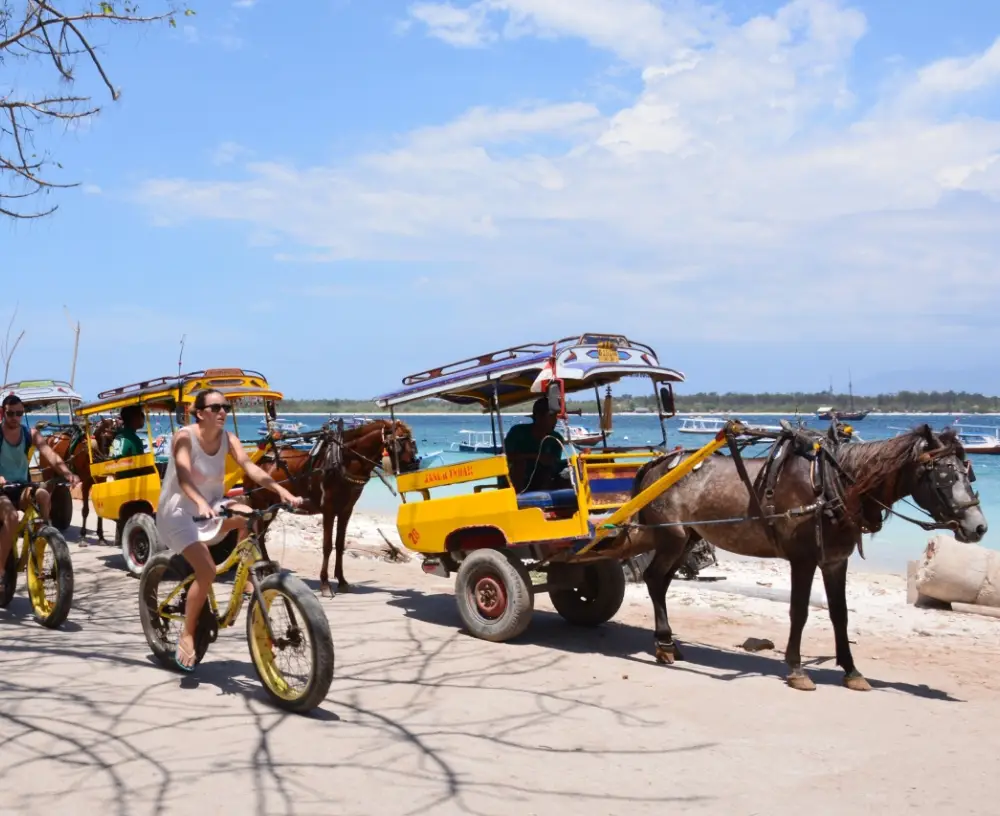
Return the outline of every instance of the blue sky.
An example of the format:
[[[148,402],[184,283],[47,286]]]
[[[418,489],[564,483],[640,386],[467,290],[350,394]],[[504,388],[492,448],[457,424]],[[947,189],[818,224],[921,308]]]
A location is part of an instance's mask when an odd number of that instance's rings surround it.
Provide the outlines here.
[[[308,16],[274,0],[211,1],[175,28],[105,29],[95,35],[122,99],[111,104],[81,66],[77,85],[106,105],[89,127],[45,134],[42,141],[64,166],[60,177],[84,186],[52,194],[61,209],[44,221],[0,225],[0,256],[8,273],[3,319],[20,299],[18,321],[27,330],[10,377],[68,376],[72,338],[62,306],[83,324],[76,384],[85,394],[176,369],[180,336],[186,335],[185,368],[235,364],[261,370],[289,396],[368,396],[394,388],[405,373],[498,347],[591,331],[620,331],[655,346],[663,361],[688,375],[684,390],[806,390],[845,386],[850,367],[856,391],[949,387],[1000,392],[997,315],[1000,294],[1000,3],[794,1],[790,3],[633,0],[490,0],[439,2],[313,0]],[[26,72],[14,81],[44,88],[45,73]]]

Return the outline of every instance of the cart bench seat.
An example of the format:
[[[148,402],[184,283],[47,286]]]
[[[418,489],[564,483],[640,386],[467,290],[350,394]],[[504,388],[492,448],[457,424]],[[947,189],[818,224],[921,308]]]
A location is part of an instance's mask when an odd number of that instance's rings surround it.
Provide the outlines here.
[[[522,493],[517,496],[517,502],[519,509],[531,508],[550,509],[575,508],[577,504],[577,496],[575,491],[570,488],[545,491],[533,491]]]

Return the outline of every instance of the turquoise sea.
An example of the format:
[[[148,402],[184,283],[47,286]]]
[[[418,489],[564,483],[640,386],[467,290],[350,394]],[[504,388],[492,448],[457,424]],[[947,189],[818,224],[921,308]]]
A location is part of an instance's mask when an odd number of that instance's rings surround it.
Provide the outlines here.
[[[438,453],[446,464],[477,458],[477,454],[457,452],[457,444],[461,430],[490,431],[490,416],[475,414],[445,415],[425,415],[403,414],[398,417],[411,426],[422,456]],[[891,518],[880,533],[865,540],[866,561],[855,555],[855,569],[899,572],[904,569],[906,561],[919,558],[931,534],[898,518]],[[889,438],[899,431],[926,422],[939,431],[955,420],[955,415],[870,415],[866,419],[853,423],[857,436],[866,441]],[[984,512],[991,528],[1000,524],[1000,455],[976,455],[971,457],[977,478],[974,487],[979,491]],[[616,415],[610,441],[619,444],[658,444],[661,440],[658,419],[653,415]],[[372,479],[361,496],[358,508],[393,515],[399,501],[380,480]],[[669,444],[695,448],[705,443],[709,437],[678,432],[682,417],[676,417],[667,421]],[[257,438],[260,426],[258,418],[244,415],[239,422],[239,436],[245,440]],[[329,415],[286,415],[281,419],[302,422],[304,430],[317,428],[330,419]],[[747,424],[774,425],[782,418],[797,421],[797,417],[790,415],[742,415]],[[1000,415],[962,418],[965,425],[1000,426]],[[571,416],[571,423],[598,430],[596,415]],[[991,530],[981,543],[986,547],[1000,550],[1000,538]],[[825,430],[830,423],[809,416],[803,417],[809,427]],[[154,418],[154,433],[169,433],[169,425],[164,419],[157,423]],[[526,421],[527,417],[504,415],[505,430],[513,421]],[[901,502],[896,509],[909,515],[920,515]],[[43,417],[32,413],[32,422]],[[370,417],[385,416],[373,412]]]
[[[854,555],[854,569],[898,572],[904,570],[906,562],[920,557],[931,534],[898,518],[892,518],[877,536],[865,536],[865,561]],[[490,430],[490,416],[472,414],[427,416],[406,414],[398,416],[412,428],[422,456],[441,451],[445,463],[453,463],[474,458],[478,455],[451,450],[461,430]],[[888,438],[897,434],[899,429],[906,429],[925,422],[939,431],[955,420],[954,415],[870,415],[865,419],[852,424],[857,435],[865,441]],[[971,455],[977,479],[973,487],[979,491],[988,523],[1000,525],[1000,455]],[[615,415],[613,433],[609,441],[625,444],[659,443],[661,439],[658,420],[652,415]],[[358,507],[378,512],[394,513],[399,501],[380,481],[373,479],[365,489]],[[679,444],[689,448],[697,447],[707,442],[709,437],[678,432],[682,418],[676,417],[667,421],[668,442],[671,446]],[[775,425],[781,418],[798,421],[793,415],[768,415],[742,416],[748,424]],[[573,424],[595,430],[599,428],[597,415],[570,418]],[[316,428],[330,417],[307,415],[293,418]],[[964,418],[967,424],[1000,425],[1000,417]],[[987,547],[1000,550],[1000,538],[990,531],[981,543]],[[804,416],[807,426],[825,430],[830,423]],[[900,502],[895,509],[908,515],[921,516],[916,511]],[[505,429],[518,417],[505,415]]]

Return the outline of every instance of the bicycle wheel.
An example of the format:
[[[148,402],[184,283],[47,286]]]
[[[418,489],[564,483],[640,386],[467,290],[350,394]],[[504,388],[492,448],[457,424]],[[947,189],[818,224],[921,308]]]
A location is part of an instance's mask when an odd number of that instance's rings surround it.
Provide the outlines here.
[[[56,629],[66,620],[72,605],[74,586],[73,566],[68,546],[63,536],[54,526],[44,526],[30,537],[30,550],[27,562],[27,586],[36,621],[47,628]]]
[[[334,647],[328,622],[322,607],[314,595],[300,579],[286,574],[271,574],[261,581],[260,590],[268,609],[267,613],[276,641],[270,641],[262,609],[255,593],[247,615],[247,637],[255,669],[268,695],[281,708],[296,713],[305,713],[319,705],[327,695],[334,674]],[[286,658],[295,665],[291,668],[281,668],[278,664]]]
[[[160,606],[178,585],[192,574],[192,569],[183,556],[164,551],[155,554],[147,561],[139,580],[139,609],[141,625],[148,644],[155,658],[166,668],[176,668],[174,657],[176,644],[184,622],[187,587],[177,593],[163,609],[161,615]],[[195,639],[195,665],[201,661],[218,631],[207,602],[204,606]]]
[[[12,544],[10,552],[2,573],[0,576],[0,608],[6,608],[12,600],[16,590],[17,576],[17,560],[16,556],[17,542],[16,539]]]

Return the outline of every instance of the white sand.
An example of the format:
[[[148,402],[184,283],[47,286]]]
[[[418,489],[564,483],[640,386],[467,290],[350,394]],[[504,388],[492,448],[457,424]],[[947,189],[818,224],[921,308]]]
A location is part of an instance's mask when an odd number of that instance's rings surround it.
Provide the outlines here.
[[[5,668],[0,710],[4,796],[0,813],[191,814],[192,809],[221,814],[422,814],[499,816],[568,813],[578,816],[659,816],[667,812],[718,814],[956,813],[991,816],[997,812],[1000,693],[997,640],[970,632],[914,638],[910,621],[953,621],[957,616],[905,609],[901,580],[866,576],[851,581],[855,627],[884,627],[857,640],[854,656],[876,690],[864,694],[841,688],[824,613],[813,616],[806,631],[803,655],[819,688],[810,694],[787,689],[779,653],[749,654],[734,647],[749,635],[781,642],[788,627],[784,603],[726,595],[686,582],[672,588],[672,620],[688,659],[667,669],[652,661],[651,614],[641,586],[629,591],[629,601],[613,622],[596,629],[573,628],[552,613],[547,596],[539,596],[531,625],[518,641],[494,645],[462,634],[450,581],[423,574],[416,558],[394,565],[370,557],[348,558],[344,566],[354,591],[322,601],[337,649],[335,678],[325,703],[310,717],[283,716],[265,701],[248,654],[243,615],[218,638],[193,676],[166,670],[152,663],[138,618],[137,582],[126,574],[112,546],[71,547],[76,584],[73,609],[63,630],[47,632],[31,620],[22,579],[15,600],[0,615],[0,650]],[[319,519],[278,521],[270,553],[315,590],[319,564]],[[766,590],[787,587],[787,569],[725,564],[726,577]],[[378,526],[395,541],[392,522],[359,513],[349,536],[358,546],[379,549]]]

